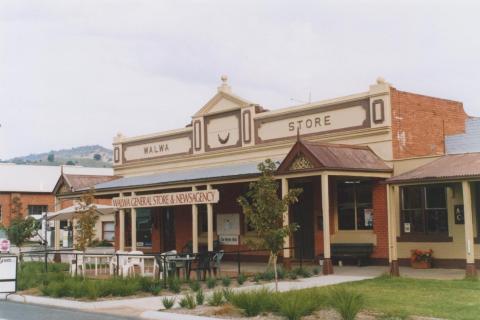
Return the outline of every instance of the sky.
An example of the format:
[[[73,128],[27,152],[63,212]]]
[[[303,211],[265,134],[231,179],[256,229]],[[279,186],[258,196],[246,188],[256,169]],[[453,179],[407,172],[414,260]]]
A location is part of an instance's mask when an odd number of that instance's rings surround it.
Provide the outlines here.
[[[462,101],[465,109],[471,116],[480,116],[480,20],[478,16],[480,3],[473,1],[284,1],[240,0],[219,1],[68,0],[46,1],[0,0],[0,159],[90,144],[99,144],[110,148],[114,136],[119,132],[128,137],[184,127],[191,120],[191,116],[215,94],[222,74],[227,74],[234,93],[269,109],[278,109],[310,100],[315,101],[367,91],[380,75],[397,89]]]

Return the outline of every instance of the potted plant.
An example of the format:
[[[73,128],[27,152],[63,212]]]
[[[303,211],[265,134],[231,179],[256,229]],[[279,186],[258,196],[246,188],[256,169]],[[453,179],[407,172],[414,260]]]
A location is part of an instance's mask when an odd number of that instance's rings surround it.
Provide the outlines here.
[[[432,258],[433,250],[429,249],[430,250],[422,250],[416,249],[411,251],[411,267],[418,269],[427,269],[432,267]]]

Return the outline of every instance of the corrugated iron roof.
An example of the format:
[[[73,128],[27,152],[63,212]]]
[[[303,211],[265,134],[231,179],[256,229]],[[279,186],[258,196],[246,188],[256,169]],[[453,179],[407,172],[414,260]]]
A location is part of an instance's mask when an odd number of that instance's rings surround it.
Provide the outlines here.
[[[0,192],[30,192],[49,193],[53,191],[58,180],[61,174],[61,166],[55,166],[21,165],[10,163],[0,163]],[[92,168],[76,166],[63,166],[63,173],[89,175],[93,174],[100,175],[113,175],[113,168]]]
[[[68,174],[64,174],[63,176],[70,187],[72,191],[77,191],[82,189],[89,188],[101,183],[111,181],[119,178],[118,177],[109,175],[110,176],[100,175],[82,175]]]
[[[402,183],[423,181],[440,180],[447,180],[476,177],[480,177],[480,153],[466,153],[464,154],[459,154],[445,155],[415,169],[391,178],[386,181],[387,183],[396,184]]]
[[[367,146],[358,146],[335,144],[320,143],[316,142],[302,141],[305,146],[325,168],[332,169],[337,169],[371,171],[391,171],[392,169],[378,156]]]
[[[259,173],[257,167],[259,162],[250,162],[238,164],[217,166],[170,172],[161,173],[157,174],[140,176],[127,177],[95,185],[95,190],[127,188],[131,187],[174,184],[184,182],[192,182],[202,180],[213,180],[225,177],[234,177],[255,175]]]
[[[357,146],[314,142],[302,140],[298,140],[289,152],[282,163],[279,168],[279,173],[288,173],[292,164],[299,155],[304,156],[312,163],[313,167],[304,169],[304,171],[321,170],[333,170],[377,172],[391,172],[392,170],[388,165],[367,146]]]

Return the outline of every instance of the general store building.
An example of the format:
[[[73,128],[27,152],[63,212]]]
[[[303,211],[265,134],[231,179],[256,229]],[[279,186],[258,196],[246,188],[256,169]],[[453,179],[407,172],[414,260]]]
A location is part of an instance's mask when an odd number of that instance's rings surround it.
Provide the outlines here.
[[[184,128],[134,137],[116,136],[113,143],[115,175],[122,178],[96,185],[96,194],[101,197],[111,197],[119,210],[116,216],[116,245],[118,249],[151,252],[180,251],[189,246],[193,252],[219,248],[229,251],[246,248],[246,240],[254,236],[236,200],[248,190],[248,184],[258,177],[257,164],[268,158],[278,162],[277,178],[283,195],[292,187],[304,189],[298,202],[284,214],[284,222],[296,222],[301,229],[286,240],[282,258],[286,264],[293,259],[324,259],[324,273],[333,273],[331,247],[340,243],[369,243],[373,245],[372,263],[392,266],[392,272],[397,272],[399,264],[408,263],[411,249],[434,248],[436,265],[464,267],[471,257],[479,255],[479,246],[464,240],[477,236],[476,217],[479,211],[474,202],[465,206],[465,225],[454,225],[454,204],[462,203],[461,181],[454,186],[443,183],[434,187],[425,179],[416,180],[415,190],[403,181],[393,179],[446,156],[449,138],[468,133],[467,123],[474,120],[465,113],[461,102],[400,91],[381,79],[361,93],[285,108],[270,110],[234,94],[223,76],[222,82],[214,96],[196,112]],[[420,194],[423,200],[414,213],[410,213],[409,194]],[[476,183],[469,181],[467,192],[475,198]],[[253,260],[261,258],[252,253],[249,259]],[[437,211],[429,211],[432,204]]]

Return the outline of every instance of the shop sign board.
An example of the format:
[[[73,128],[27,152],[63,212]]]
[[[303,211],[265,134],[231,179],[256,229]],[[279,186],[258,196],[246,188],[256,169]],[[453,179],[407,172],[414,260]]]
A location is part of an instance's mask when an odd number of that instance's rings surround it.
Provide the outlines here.
[[[17,269],[17,256],[11,255],[0,255],[0,293],[16,293]]]
[[[9,253],[10,251],[10,241],[7,239],[0,239],[0,253]]]
[[[217,203],[219,200],[219,191],[215,189],[211,189],[209,190],[189,191],[183,192],[167,193],[121,197],[116,197],[112,199],[112,205],[120,209],[123,208],[136,208],[155,207],[168,206],[187,205],[202,204]]]

